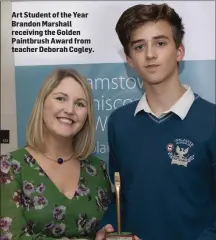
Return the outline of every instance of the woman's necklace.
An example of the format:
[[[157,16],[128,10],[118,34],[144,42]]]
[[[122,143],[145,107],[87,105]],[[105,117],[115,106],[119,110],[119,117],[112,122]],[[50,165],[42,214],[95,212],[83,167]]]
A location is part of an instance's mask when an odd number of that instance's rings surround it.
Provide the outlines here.
[[[51,159],[53,158],[47,157],[47,156],[43,154],[44,157],[48,159],[58,163],[59,164],[61,164],[71,159],[73,155],[69,158],[68,159],[58,158],[56,162],[56,159]]]

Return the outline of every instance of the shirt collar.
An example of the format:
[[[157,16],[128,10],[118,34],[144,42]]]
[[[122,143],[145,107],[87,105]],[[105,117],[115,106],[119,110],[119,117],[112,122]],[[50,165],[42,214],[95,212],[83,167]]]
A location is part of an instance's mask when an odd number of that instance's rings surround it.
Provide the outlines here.
[[[169,110],[164,112],[161,116],[162,117],[166,114],[170,112],[172,112],[179,116],[182,120],[185,118],[195,98],[194,94],[191,89],[191,87],[187,85],[183,85],[187,90],[183,95]],[[146,97],[146,92],[139,101],[135,110],[134,116],[139,112],[142,110],[143,110],[148,113],[150,113],[153,115],[155,115],[151,110],[148,104]]]

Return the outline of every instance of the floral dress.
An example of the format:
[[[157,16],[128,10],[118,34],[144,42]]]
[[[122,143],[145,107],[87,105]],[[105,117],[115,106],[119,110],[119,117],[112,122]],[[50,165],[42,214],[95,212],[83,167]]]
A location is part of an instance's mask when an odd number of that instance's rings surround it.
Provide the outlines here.
[[[39,239],[43,240],[62,239],[94,239],[97,227],[104,214],[108,207],[111,192],[109,179],[107,173],[106,163],[94,156],[90,156],[85,160],[81,161],[81,169],[78,187],[72,200],[63,195],[45,173],[25,148],[22,148],[1,157],[0,163],[1,201],[0,229],[1,235],[0,240],[19,239],[28,240]]]

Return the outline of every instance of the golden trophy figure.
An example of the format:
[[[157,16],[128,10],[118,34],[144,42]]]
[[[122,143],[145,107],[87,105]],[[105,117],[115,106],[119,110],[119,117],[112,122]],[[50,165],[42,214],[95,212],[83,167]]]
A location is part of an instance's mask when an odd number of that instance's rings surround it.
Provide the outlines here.
[[[109,233],[107,233],[104,239],[105,240],[134,240],[134,236],[129,232],[122,232],[121,229],[121,220],[120,205],[121,201],[120,200],[120,191],[121,185],[120,176],[119,172],[115,172],[114,180],[116,196],[116,200],[117,218],[117,232]]]

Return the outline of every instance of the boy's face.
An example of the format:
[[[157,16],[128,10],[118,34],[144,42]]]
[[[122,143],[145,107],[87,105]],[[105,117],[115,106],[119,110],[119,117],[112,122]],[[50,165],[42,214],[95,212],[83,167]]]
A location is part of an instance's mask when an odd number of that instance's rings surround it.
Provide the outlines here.
[[[176,73],[178,68],[177,63],[183,58],[184,54],[184,48],[182,44],[177,50],[174,40],[171,27],[167,21],[161,20],[157,22],[148,22],[143,25],[132,32],[131,39],[129,46],[129,56],[127,56],[127,60],[129,65],[134,68],[147,84],[152,85],[158,84],[165,81],[171,77]]]

